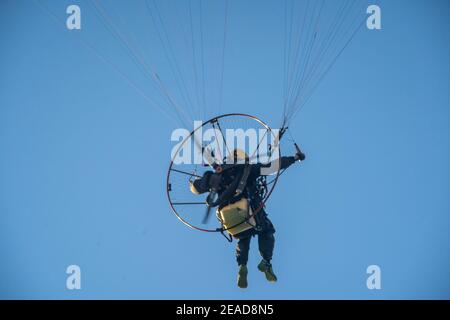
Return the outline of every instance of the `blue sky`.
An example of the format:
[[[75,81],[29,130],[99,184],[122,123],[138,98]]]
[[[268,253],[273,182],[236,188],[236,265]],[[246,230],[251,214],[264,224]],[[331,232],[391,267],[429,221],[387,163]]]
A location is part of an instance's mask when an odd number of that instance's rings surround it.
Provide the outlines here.
[[[382,31],[361,30],[290,127],[293,134],[307,155],[307,161],[292,168],[282,179],[266,208],[277,229],[273,264],[280,281],[273,286],[255,269],[258,262],[257,241],[252,241],[248,290],[237,289],[234,250],[221,236],[195,232],[182,225],[170,212],[165,193],[165,181],[172,145],[169,134],[178,126],[152,105],[95,52],[113,62],[150,96],[161,101],[119,42],[107,31],[86,1],[44,1],[62,22],[66,18],[65,9],[72,2],[81,5],[83,23],[81,31],[70,31],[59,25],[36,2],[7,0],[0,3],[0,298],[150,298],[206,299],[219,298],[247,299],[356,298],[450,298],[450,216],[450,130],[449,5],[447,1],[382,1]],[[230,1],[222,112],[242,111],[259,116],[275,127],[281,118],[283,7],[279,1]],[[108,12],[119,12],[124,19],[119,27],[134,34],[147,59],[163,75],[168,71],[147,15],[140,9],[144,1],[108,2]],[[67,265],[78,264],[82,271],[82,290],[70,291],[65,288]],[[366,289],[366,266],[378,264],[382,271],[382,290]],[[206,23],[214,23],[220,1],[207,9]],[[217,99],[217,82],[208,81],[208,102]],[[204,41],[214,48],[218,38],[211,32]]]

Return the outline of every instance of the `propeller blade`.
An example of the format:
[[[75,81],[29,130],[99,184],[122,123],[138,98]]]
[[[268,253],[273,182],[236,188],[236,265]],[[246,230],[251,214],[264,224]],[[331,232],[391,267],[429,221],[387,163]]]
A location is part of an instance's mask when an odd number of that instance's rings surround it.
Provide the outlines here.
[[[206,224],[208,222],[211,212],[212,207],[211,209],[211,207],[207,205],[206,210],[204,217],[202,221],[202,224]]]

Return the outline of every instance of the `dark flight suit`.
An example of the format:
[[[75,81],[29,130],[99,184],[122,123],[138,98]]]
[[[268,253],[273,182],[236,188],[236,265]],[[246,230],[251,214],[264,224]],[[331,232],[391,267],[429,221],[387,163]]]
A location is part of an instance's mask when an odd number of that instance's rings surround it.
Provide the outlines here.
[[[247,264],[251,239],[254,235],[258,237],[258,245],[260,254],[265,261],[270,262],[272,258],[275,242],[275,236],[274,238],[275,229],[265,210],[264,206],[255,214],[256,228],[245,231],[236,237],[238,240],[236,248],[236,258],[238,265],[242,265]],[[247,194],[252,210],[257,210],[261,205],[262,199],[253,192],[257,178],[261,176],[261,168],[265,165],[257,164],[258,165],[253,165],[252,172],[247,181]],[[281,157],[280,170],[285,169],[295,162],[295,157]]]
[[[260,228],[259,230],[253,229],[248,230],[239,235],[237,244],[236,249],[236,260],[239,265],[247,264],[250,246],[251,239],[254,235],[258,237],[258,245],[260,253],[264,260],[270,262],[272,258],[275,242],[275,236],[274,238],[275,229],[263,207],[256,215],[257,221],[257,227]]]
[[[245,189],[239,197],[234,197],[220,206],[223,207],[229,204],[237,201],[244,197],[248,199],[251,207],[253,211],[259,209],[255,216],[256,224],[256,228],[247,230],[234,237],[238,240],[236,250],[236,260],[239,265],[246,264],[248,260],[251,238],[258,235],[258,243],[260,254],[268,263],[272,258],[275,242],[275,236],[274,238],[275,229],[267,214],[264,209],[264,205],[260,208],[262,201],[257,188],[257,180],[261,175],[261,169],[270,165],[256,164],[252,164],[250,173],[248,177]],[[235,179],[240,179],[244,166],[237,165],[236,168],[225,170],[222,174],[223,181],[228,184]],[[196,188],[200,193],[207,192],[209,189],[208,181],[213,172],[207,171],[201,179],[196,180],[194,184]],[[280,170],[285,169],[291,165],[296,161],[294,157],[281,157]]]

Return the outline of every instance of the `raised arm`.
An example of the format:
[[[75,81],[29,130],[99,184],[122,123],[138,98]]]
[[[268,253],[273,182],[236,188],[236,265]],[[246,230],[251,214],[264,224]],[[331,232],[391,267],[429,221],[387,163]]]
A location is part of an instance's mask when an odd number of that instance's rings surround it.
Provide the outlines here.
[[[297,161],[304,161],[306,158],[305,154],[301,152],[301,150],[296,145],[297,153],[293,156],[284,156],[278,159],[266,164],[259,164],[253,165],[252,174],[259,175],[257,176],[264,175],[271,175],[275,173],[280,170],[285,170]]]

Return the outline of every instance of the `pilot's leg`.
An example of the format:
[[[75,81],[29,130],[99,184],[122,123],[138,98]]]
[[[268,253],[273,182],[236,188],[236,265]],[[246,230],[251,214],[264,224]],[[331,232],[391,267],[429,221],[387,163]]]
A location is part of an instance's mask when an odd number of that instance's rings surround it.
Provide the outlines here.
[[[271,230],[267,230],[269,231],[264,231],[258,234],[258,241],[259,249],[260,253],[263,258],[259,264],[258,269],[265,274],[266,279],[270,282],[276,282],[277,278],[274,272],[270,261],[271,261],[273,253],[275,242],[274,232]]]
[[[250,246],[251,236],[247,236],[249,237],[242,238],[238,240],[236,248],[236,259],[239,266],[241,265],[245,265],[247,264]]]
[[[265,231],[267,232],[263,232],[258,235],[258,244],[260,253],[262,257],[266,262],[270,263],[271,260],[273,255],[273,252],[275,244],[275,240],[274,233],[270,231]]]
[[[247,236],[249,237],[240,238],[237,243],[236,252],[236,257],[239,267],[237,283],[239,288],[247,288],[248,285],[247,280],[247,276],[248,272],[247,265],[248,258],[250,246],[251,236]]]

